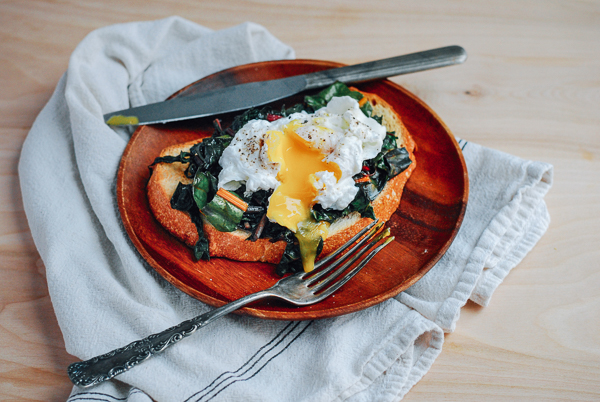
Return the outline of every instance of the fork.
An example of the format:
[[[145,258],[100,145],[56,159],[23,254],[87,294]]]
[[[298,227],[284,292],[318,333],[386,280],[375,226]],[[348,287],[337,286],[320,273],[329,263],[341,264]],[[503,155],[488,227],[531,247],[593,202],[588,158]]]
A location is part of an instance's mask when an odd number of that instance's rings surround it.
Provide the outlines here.
[[[313,271],[297,273],[283,278],[270,288],[246,296],[203,314],[185,321],[162,332],[154,334],[102,355],[94,357],[88,360],[74,363],[68,367],[68,374],[73,384],[82,387],[90,387],[110,379],[130,369],[194,333],[198,329],[227,314],[255,301],[269,297],[278,298],[298,306],[305,306],[317,303],[331,295],[358,273],[380,250],[395,239],[389,236],[389,228],[379,233],[383,224],[375,221],[364,228],[336,251],[317,262]],[[378,243],[380,244],[363,258],[365,254]],[[341,254],[348,249],[347,253]]]

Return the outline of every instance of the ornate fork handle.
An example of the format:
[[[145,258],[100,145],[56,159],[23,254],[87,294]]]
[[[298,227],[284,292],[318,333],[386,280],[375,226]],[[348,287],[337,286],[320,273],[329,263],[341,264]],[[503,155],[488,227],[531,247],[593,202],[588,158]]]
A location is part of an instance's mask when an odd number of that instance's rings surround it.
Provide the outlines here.
[[[263,291],[246,296],[206,313],[190,319],[156,334],[151,335],[141,340],[135,341],[123,347],[85,361],[73,363],[68,368],[68,375],[74,384],[81,387],[89,387],[110,379],[128,370],[142,362],[194,333],[194,332],[215,320],[252,302],[273,295],[270,291]]]
[[[352,278],[382,249],[394,239],[390,234],[389,228],[379,233],[382,224],[375,221],[365,227],[337,250],[317,262],[314,272],[300,272],[283,278],[270,288],[244,297],[209,312],[186,321],[164,331],[105,354],[85,361],[72,364],[68,367],[68,375],[74,384],[83,387],[89,387],[117,376],[192,334],[198,329],[222,316],[238,309],[251,302],[267,297],[276,297],[298,306],[311,305],[327,298]],[[319,269],[327,264],[325,268]]]

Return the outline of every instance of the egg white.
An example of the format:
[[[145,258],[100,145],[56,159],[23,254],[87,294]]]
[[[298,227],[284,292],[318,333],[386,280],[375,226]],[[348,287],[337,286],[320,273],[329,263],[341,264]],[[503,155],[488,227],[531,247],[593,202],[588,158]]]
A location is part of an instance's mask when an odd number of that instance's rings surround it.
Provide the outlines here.
[[[236,190],[245,182],[246,193],[250,194],[259,190],[273,190],[281,183],[276,179],[280,164],[269,161],[267,150],[267,140],[271,131],[282,131],[284,126],[295,120],[301,125],[296,130],[297,134],[323,153],[327,162],[335,162],[343,173],[338,181],[331,172],[316,172],[314,185],[318,192],[315,201],[323,207],[341,210],[347,207],[355,197],[358,190],[352,177],[361,171],[363,162],[374,157],[380,152],[387,130],[375,120],[364,115],[355,99],[347,96],[334,98],[324,107],[312,114],[301,112],[270,122],[263,120],[251,120],[238,131],[230,144],[224,151],[219,162],[223,169],[219,175],[219,186],[227,190]]]

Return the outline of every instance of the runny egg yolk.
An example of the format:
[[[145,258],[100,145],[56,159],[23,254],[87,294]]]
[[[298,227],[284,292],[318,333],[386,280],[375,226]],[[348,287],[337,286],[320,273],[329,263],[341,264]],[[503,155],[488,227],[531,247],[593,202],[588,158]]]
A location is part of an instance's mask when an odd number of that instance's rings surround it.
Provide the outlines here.
[[[299,136],[295,131],[301,124],[296,120],[284,126],[282,131],[269,131],[267,140],[268,156],[271,162],[279,163],[280,167],[277,178],[280,183],[271,196],[267,213],[268,218],[290,229],[295,235],[299,242],[301,256],[304,270],[309,273],[314,267],[314,263],[318,246],[321,238],[325,239],[328,234],[329,224],[325,222],[316,222],[311,216],[311,209],[316,202],[315,197],[319,194],[314,185],[316,178],[315,173],[323,171],[331,171],[338,181],[343,173],[336,163],[323,161],[325,155],[310,142]]]

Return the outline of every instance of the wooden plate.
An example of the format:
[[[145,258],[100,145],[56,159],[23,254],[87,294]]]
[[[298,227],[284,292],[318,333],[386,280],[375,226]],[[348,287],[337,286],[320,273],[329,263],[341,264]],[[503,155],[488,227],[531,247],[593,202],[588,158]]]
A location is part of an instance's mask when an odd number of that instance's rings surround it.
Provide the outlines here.
[[[452,134],[436,114],[418,98],[400,86],[388,80],[380,80],[355,86],[362,90],[379,94],[399,112],[417,145],[416,155],[417,167],[407,183],[399,208],[388,223],[396,239],[335,295],[318,304],[306,307],[297,307],[275,300],[258,301],[238,312],[267,319],[300,320],[332,317],[365,309],[396,295],[416,282],[440,259],[455,237],[463,218],[468,196],[468,181],[466,167],[460,150]],[[149,208],[145,187],[150,174],[148,167],[163,148],[213,133],[212,118],[170,124],[139,127],[134,133],[123,155],[118,174],[117,191],[119,209],[126,229],[134,245],[145,260],[167,280],[186,293],[210,305],[218,306],[246,295],[269,287],[279,279],[274,273],[274,266],[269,264],[241,262],[220,258],[195,262],[190,249],[166,232],[154,218]],[[341,66],[337,63],[309,60],[292,60],[256,63],[237,67],[212,75],[185,88],[172,96],[180,96],[239,83],[286,77]],[[284,101],[289,107],[302,99],[302,94]],[[233,116],[228,114],[220,117],[226,127]]]

